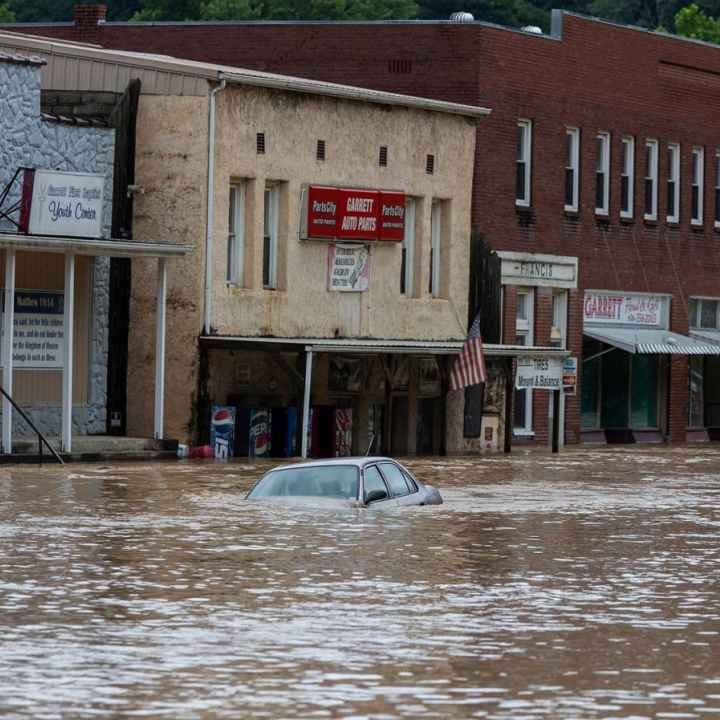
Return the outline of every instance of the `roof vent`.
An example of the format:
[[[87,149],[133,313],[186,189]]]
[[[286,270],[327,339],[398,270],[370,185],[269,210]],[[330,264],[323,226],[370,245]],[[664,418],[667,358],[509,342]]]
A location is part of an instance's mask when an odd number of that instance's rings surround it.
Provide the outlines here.
[[[460,11],[458,12],[453,12],[450,16],[449,20],[452,22],[461,23],[467,23],[474,22],[474,18],[473,14],[465,11]]]
[[[542,28],[538,26],[532,25],[522,26],[521,29],[522,31],[534,34],[543,34]]]

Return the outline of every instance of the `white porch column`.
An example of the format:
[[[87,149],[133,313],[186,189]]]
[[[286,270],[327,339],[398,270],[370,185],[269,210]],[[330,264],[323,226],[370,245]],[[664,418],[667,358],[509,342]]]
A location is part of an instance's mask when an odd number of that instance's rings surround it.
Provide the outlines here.
[[[72,450],[72,426],[73,392],[74,323],[75,259],[74,253],[66,253],[65,258],[64,301],[64,333],[63,366],[62,411],[62,451],[69,454]]]
[[[154,438],[158,440],[163,439],[164,429],[164,407],[165,361],[166,310],[167,274],[166,259],[162,257],[158,259],[156,326],[155,376]]]
[[[14,316],[15,275],[16,263],[16,254],[14,249],[7,249],[5,255],[5,287],[4,296],[5,306],[3,320],[4,335],[2,344],[3,386],[8,395],[12,396],[13,390],[13,354]],[[3,396],[2,439],[2,449],[4,453],[12,454],[12,407],[10,402]]]
[[[304,391],[303,410],[301,454],[302,458],[308,458],[308,437],[310,409],[310,401],[312,377],[312,371],[313,353],[311,349],[306,352],[306,361]]]

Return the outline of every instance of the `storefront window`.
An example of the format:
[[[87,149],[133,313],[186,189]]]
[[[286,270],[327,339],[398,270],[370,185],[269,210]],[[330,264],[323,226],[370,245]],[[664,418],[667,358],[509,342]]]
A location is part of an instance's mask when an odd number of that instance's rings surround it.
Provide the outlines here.
[[[584,360],[582,364],[581,405],[581,425],[583,429],[594,429],[600,426],[599,406],[601,358],[596,357],[592,357],[592,347],[587,354],[588,360]]]
[[[534,305],[534,292],[530,289],[522,289],[517,292],[516,315],[516,336],[515,341],[517,345],[532,345],[534,340],[533,333]],[[516,434],[530,434],[532,430],[532,391],[526,390],[514,390],[514,429]]]
[[[691,356],[689,359],[689,392],[688,423],[689,427],[704,427],[704,416],[703,407],[704,403],[703,394],[703,380],[704,358],[700,356]]]
[[[656,355],[646,355],[636,354],[631,356],[631,427],[636,429],[653,428],[658,427],[657,410],[657,399],[658,365]]]
[[[704,329],[715,329],[718,325],[718,301],[703,299],[700,303],[700,327]]]
[[[606,428],[628,428],[628,405],[629,361],[629,354],[617,349],[614,349],[602,355],[602,425]]]

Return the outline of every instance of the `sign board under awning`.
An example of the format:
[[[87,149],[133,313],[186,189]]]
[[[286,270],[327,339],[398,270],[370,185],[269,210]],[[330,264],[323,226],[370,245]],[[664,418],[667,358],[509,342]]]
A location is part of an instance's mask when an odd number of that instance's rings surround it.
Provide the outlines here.
[[[561,390],[563,386],[563,358],[531,357],[518,357],[517,361],[515,385],[516,389],[532,389]]]
[[[503,285],[541,286],[571,289],[577,288],[578,264],[577,257],[510,251],[498,251],[498,255],[501,260],[501,281]]]
[[[21,218],[21,229],[31,235],[89,238],[98,238],[102,237],[103,217],[103,200],[105,179],[103,175],[95,174],[26,169],[24,173]]]
[[[303,236],[307,238],[378,241],[402,241],[404,237],[405,215],[405,194],[398,192],[310,185],[307,189],[307,202],[303,210],[304,219]]]

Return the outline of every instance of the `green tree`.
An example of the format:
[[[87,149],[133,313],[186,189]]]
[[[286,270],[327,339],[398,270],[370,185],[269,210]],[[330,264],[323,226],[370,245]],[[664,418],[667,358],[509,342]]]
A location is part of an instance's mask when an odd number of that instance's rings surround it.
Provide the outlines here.
[[[261,16],[261,10],[249,0],[206,0],[202,2],[200,14],[203,20],[217,20],[221,21],[234,20],[248,20],[259,19]]]
[[[68,21],[72,19],[73,15],[74,0],[9,0],[7,4],[10,10],[15,12],[17,22],[49,22]]]
[[[141,9],[132,16],[131,20],[144,21],[175,20],[180,21],[193,20],[197,20],[201,19],[201,0],[140,0]]]
[[[707,15],[694,3],[679,10],[675,16],[675,29],[678,34],[691,38],[701,40],[717,43],[720,43],[720,20]]]
[[[15,22],[16,18],[15,13],[3,2],[0,6],[0,22],[7,23]]]

